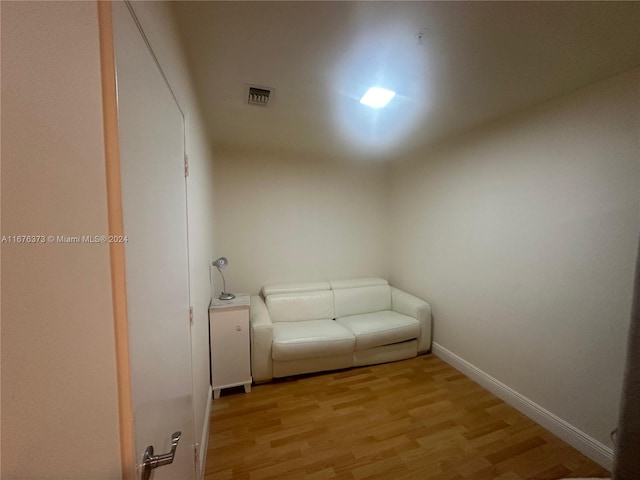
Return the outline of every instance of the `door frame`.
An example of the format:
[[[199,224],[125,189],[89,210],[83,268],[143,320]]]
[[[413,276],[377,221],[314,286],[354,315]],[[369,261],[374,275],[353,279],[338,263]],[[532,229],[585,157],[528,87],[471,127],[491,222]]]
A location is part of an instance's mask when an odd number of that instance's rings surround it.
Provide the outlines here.
[[[124,236],[124,229],[120,164],[119,131],[118,127],[116,74],[112,11],[110,2],[96,1],[98,13],[103,115],[107,197],[108,235]],[[115,349],[119,416],[120,445],[122,480],[135,480],[136,470],[130,368],[126,284],[124,243],[112,242],[109,246],[112,298],[114,317]]]

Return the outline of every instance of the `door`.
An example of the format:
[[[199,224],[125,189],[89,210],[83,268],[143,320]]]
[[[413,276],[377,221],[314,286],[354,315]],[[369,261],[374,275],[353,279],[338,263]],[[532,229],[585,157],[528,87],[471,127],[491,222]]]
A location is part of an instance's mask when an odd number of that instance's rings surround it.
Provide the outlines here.
[[[154,470],[154,480],[195,479],[194,433],[189,302],[188,249],[184,160],[184,117],[126,4],[113,1],[113,23],[116,65],[124,232],[126,236],[125,253],[127,312],[129,327],[130,365],[136,460],[139,476],[145,450],[151,444],[158,455],[169,452],[172,432],[182,432],[173,463]]]

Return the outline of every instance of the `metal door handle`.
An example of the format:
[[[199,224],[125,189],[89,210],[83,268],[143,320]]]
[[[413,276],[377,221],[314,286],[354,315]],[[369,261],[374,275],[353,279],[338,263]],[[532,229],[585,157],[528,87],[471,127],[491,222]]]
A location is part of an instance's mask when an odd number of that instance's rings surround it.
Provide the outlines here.
[[[154,455],[154,449],[151,445],[146,448],[144,456],[143,467],[141,478],[141,480],[149,480],[153,469],[173,463],[175,453],[182,433],[178,431],[171,434],[171,449],[169,453]]]

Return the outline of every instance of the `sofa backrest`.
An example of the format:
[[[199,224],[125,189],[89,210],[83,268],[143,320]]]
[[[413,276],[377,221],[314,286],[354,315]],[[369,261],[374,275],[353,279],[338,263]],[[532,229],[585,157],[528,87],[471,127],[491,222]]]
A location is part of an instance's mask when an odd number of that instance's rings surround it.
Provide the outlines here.
[[[289,293],[269,295],[266,298],[266,304],[273,322],[285,322],[311,320],[330,319],[335,318],[332,291],[323,291],[296,293]]]
[[[379,278],[361,278],[355,279],[288,284],[270,285],[262,287],[262,292],[272,321],[277,322],[330,319],[391,309],[391,288],[386,280]]]
[[[319,281],[317,282],[291,283],[285,284],[275,284],[263,286],[261,292],[264,298],[270,295],[277,294],[294,293],[298,293],[320,291],[327,291],[332,289],[329,283],[325,281]]]
[[[262,292],[272,321],[279,322],[330,319],[335,318],[333,295],[328,282],[310,282],[304,283],[270,285],[262,287]]]
[[[359,279],[330,281],[329,283],[333,292],[335,313],[336,317],[368,313],[387,310],[391,310],[391,289],[386,280],[379,278],[363,278]]]

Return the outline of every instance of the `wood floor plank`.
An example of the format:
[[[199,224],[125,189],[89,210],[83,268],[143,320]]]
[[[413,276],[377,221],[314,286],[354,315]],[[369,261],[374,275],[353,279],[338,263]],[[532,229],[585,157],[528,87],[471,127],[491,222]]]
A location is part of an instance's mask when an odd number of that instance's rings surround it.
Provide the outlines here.
[[[213,401],[205,480],[267,480],[271,479],[398,480],[552,480],[563,477],[609,477],[608,472],[432,354],[405,361],[279,380],[254,386],[251,393],[245,394],[242,389],[223,390],[220,398]]]

